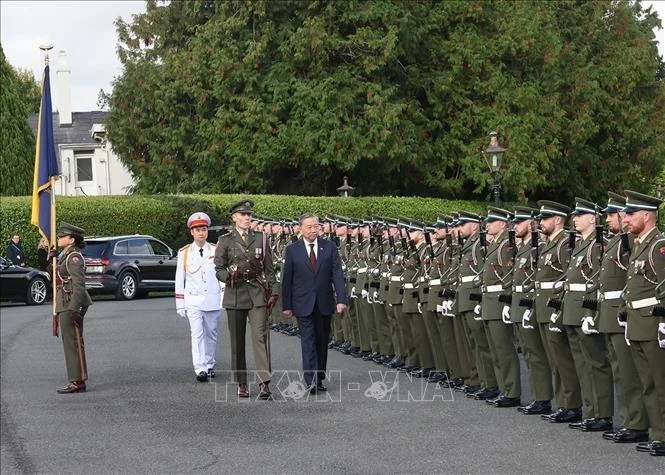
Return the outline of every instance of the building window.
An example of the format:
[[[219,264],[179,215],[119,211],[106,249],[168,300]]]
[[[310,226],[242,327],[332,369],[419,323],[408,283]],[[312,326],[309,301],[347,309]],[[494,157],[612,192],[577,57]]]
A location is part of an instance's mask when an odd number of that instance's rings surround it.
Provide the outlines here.
[[[83,151],[75,151],[74,156],[76,163],[77,174],[76,175],[77,182],[93,181],[93,168],[92,164],[93,152],[88,150]]]

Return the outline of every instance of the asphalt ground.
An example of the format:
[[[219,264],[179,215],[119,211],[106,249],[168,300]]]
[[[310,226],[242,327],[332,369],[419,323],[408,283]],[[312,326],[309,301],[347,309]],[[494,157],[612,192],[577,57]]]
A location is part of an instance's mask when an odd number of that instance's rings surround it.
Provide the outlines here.
[[[213,383],[197,383],[191,364],[188,322],[175,314],[173,297],[153,297],[130,302],[96,301],[85,318],[85,337],[90,378],[86,394],[59,395],[54,391],[67,381],[61,342],[50,334],[50,306],[0,305],[1,473],[351,473],[664,473],[665,460],[635,451],[635,446],[604,441],[599,433],[583,433],[508,409],[499,409],[378,366],[331,350],[329,392],[319,396],[303,395],[298,370],[300,366],[300,339],[271,332],[274,401],[238,400],[230,378],[228,332],[224,315],[220,324],[218,374]]]

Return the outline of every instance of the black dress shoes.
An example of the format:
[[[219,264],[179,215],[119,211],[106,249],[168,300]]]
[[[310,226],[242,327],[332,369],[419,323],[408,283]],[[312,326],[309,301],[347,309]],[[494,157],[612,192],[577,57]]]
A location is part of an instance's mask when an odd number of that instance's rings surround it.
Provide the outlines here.
[[[516,409],[526,415],[535,415],[552,414],[551,405],[550,401],[542,401],[536,400],[525,406],[516,407],[518,408]]]
[[[208,380],[208,373],[206,372],[202,371],[198,373],[196,378],[198,382],[207,382]]]
[[[657,441],[653,441],[651,445],[651,448],[649,452],[651,456],[665,456],[665,442]]]
[[[520,397],[514,398],[507,397],[502,395],[497,398],[492,400],[494,402],[486,401],[490,404],[495,407],[501,408],[514,407],[520,406]]]
[[[86,390],[86,385],[85,381],[73,381],[69,383],[64,387],[57,389],[57,393],[62,394],[67,394],[85,392]]]
[[[474,394],[480,390],[482,388],[478,385],[464,385],[462,386],[455,389],[457,389],[463,392],[463,393],[469,397],[473,397],[473,393]]]
[[[239,398],[248,398],[249,396],[249,392],[247,388],[247,384],[239,383],[238,385],[237,394]]]
[[[272,395],[269,388],[269,382],[263,382],[261,383],[260,384],[260,391],[258,397],[259,399],[264,400],[270,400],[272,397]]]
[[[349,354],[354,357],[359,357],[363,354],[362,353],[359,347],[353,347],[349,348]]]
[[[499,391],[497,387],[494,387],[490,388],[486,388],[479,391],[473,395],[473,399],[476,400],[485,400],[494,398],[498,396],[499,395]]]
[[[582,423],[581,430],[587,432],[598,432],[610,430],[614,427],[611,419],[607,418],[592,418],[590,419],[585,419]]]
[[[212,368],[210,369],[208,369],[208,377],[211,378],[215,378],[216,374],[214,369]]]
[[[368,361],[372,360],[378,356],[379,356],[379,353],[377,352],[372,352],[367,354],[362,357],[363,361]]]
[[[324,384],[320,382],[315,385],[313,383],[309,388],[310,393],[312,394],[316,394],[320,392],[325,392],[327,391],[327,387],[323,385]]]
[[[582,419],[582,413],[581,409],[577,408],[573,409],[564,409],[560,408],[554,413],[548,416],[541,416],[545,419],[553,423],[569,423],[580,422]]]
[[[444,379],[438,382],[441,386],[445,388],[449,388],[458,390],[460,388],[464,385],[463,380],[462,378],[452,378],[448,379],[444,378]]]
[[[603,433],[603,438],[608,440],[612,440],[617,443],[632,443],[647,442],[649,438],[648,430],[637,430],[626,428],[622,428],[612,433],[612,437],[609,439]]]

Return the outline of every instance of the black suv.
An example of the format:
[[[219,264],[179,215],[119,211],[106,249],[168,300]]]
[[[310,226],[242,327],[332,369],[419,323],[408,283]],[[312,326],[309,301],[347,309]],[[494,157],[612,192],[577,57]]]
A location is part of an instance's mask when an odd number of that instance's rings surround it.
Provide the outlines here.
[[[85,239],[86,245],[82,252],[85,258],[86,270],[86,287],[90,293],[114,293],[119,300],[130,300],[146,294],[151,290],[164,290],[173,291],[175,287],[175,277],[177,262],[177,253],[172,250],[165,244],[152,236],[144,235],[128,235],[126,236],[100,237],[90,237]]]

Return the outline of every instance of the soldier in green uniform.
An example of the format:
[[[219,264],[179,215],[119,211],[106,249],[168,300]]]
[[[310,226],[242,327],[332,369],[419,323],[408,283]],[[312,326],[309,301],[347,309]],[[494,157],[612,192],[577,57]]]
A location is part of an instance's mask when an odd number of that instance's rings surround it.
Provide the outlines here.
[[[563,303],[563,322],[575,364],[585,406],[586,418],[580,422],[571,423],[569,427],[586,431],[606,431],[612,429],[612,421],[614,402],[612,375],[604,337],[597,332],[597,311],[583,308],[584,299],[596,296],[602,256],[603,242],[595,231],[599,207],[594,203],[581,198],[576,198],[576,206],[571,214],[574,227],[580,235],[574,248],[566,274],[565,292]]]
[[[665,300],[662,289],[665,281],[665,236],[657,227],[657,213],[661,200],[657,198],[632,191],[626,190],[626,203],[624,223],[630,232],[636,236],[635,245],[630,257],[625,295],[627,310],[627,336],[635,365],[642,384],[643,395],[651,427],[651,441],[638,443],[636,450],[649,453],[654,456],[665,456],[665,334],[665,317],[657,317],[650,315],[655,306]]]
[[[58,229],[57,235],[58,239],[57,243],[58,247],[63,249],[57,259],[56,280],[56,309],[57,319],[61,332],[69,383],[56,391],[61,394],[77,393],[86,391],[87,370],[83,334],[83,320],[88,308],[92,303],[85,286],[85,262],[80,250],[85,246],[83,229],[63,222]]]
[[[513,218],[509,211],[495,207],[489,207],[486,219],[487,234],[492,237],[483,266],[483,293],[481,307],[481,314],[487,337],[500,392],[497,397],[488,399],[487,403],[496,407],[519,407],[521,394],[520,363],[515,344],[514,328],[510,316],[510,307],[512,287],[512,270],[513,264],[511,244],[508,239],[508,222]]]
[[[267,316],[278,299],[278,286],[273,265],[271,251],[264,234],[249,229],[253,205],[251,200],[243,200],[231,206],[229,210],[234,224],[231,232],[219,238],[214,258],[217,279],[226,284],[223,300],[223,306],[227,313],[231,347],[231,367],[237,380],[239,397],[249,397],[245,351],[245,340],[246,326],[248,319],[251,329],[253,351],[260,383],[259,399],[269,399],[271,395],[269,388],[271,367],[270,362],[269,336],[267,329]]]
[[[376,345],[374,329],[374,316],[371,306],[371,302],[368,300],[369,292],[368,264],[370,247],[372,243],[370,236],[370,232],[371,218],[366,218],[359,221],[357,240],[356,279],[355,287],[357,296],[356,305],[358,317],[359,341],[360,351],[352,355],[368,361]]]
[[[536,317],[547,357],[554,374],[555,401],[558,409],[550,414],[541,414],[543,419],[556,423],[568,423],[580,421],[582,417],[581,404],[581,391],[567,337],[563,330],[560,313],[557,309],[548,306],[549,302],[560,301],[559,297],[563,289],[563,283],[570,256],[566,249],[567,240],[564,228],[565,221],[571,210],[568,206],[552,201],[542,200],[537,202],[540,209],[540,230],[545,239],[539,254],[536,270],[536,291],[535,300]]]
[[[470,345],[472,357],[472,367],[470,378],[473,381],[476,370],[482,387],[471,384],[464,390],[467,396],[479,400],[485,400],[497,397],[499,393],[488,341],[482,320],[480,303],[482,299],[482,274],[486,250],[486,242],[481,242],[480,227],[482,217],[471,212],[459,211],[459,218],[461,225],[458,232],[465,240],[460,255],[458,285],[456,293],[456,303],[459,313],[459,318],[463,318],[464,323]]]
[[[391,331],[396,351],[396,357],[391,361],[389,365],[394,368],[412,370],[408,366],[406,361],[410,356],[412,360],[415,349],[409,346],[407,342],[411,342],[410,333],[410,326],[404,326],[402,304],[403,299],[402,276],[404,272],[405,249],[400,238],[400,228],[397,222],[389,222],[390,226],[389,235],[393,237],[391,241],[393,245],[390,269],[387,276],[388,289],[386,303],[388,307],[387,310],[391,325]]]
[[[622,219],[626,197],[609,191],[609,201],[605,210],[608,229],[613,235],[606,240],[599,280],[599,289],[597,303],[599,312],[598,321],[598,331],[605,336],[613,375],[618,404],[618,410],[622,423],[621,427],[604,433],[603,438],[621,443],[635,443],[648,441],[649,422],[642,396],[641,385],[624,332],[618,321],[619,312],[625,309],[625,301],[621,298],[627,279],[627,272],[630,255],[631,239],[628,233],[623,232]]]
[[[517,407],[518,411],[526,415],[543,414],[551,414],[551,400],[553,396],[552,369],[548,360],[543,340],[536,321],[534,304],[535,290],[535,269],[538,260],[539,240],[536,217],[538,210],[519,206],[514,208],[514,230],[518,248],[514,259],[513,276],[513,289],[510,320],[516,324],[517,332],[526,366],[529,384],[534,400],[527,405]]]

